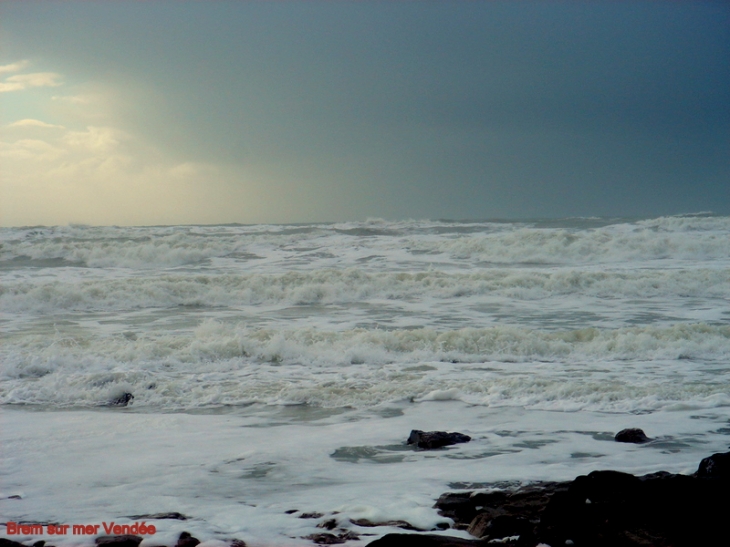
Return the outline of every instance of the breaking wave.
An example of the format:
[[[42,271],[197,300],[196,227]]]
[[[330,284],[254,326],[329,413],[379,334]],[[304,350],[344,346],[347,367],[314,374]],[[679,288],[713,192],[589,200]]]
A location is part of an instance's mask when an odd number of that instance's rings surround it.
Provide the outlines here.
[[[279,253],[289,256],[305,246],[326,248],[347,267],[354,237],[358,239],[358,245],[392,258],[408,260],[419,254],[441,255],[448,260],[471,260],[499,264],[574,264],[658,260],[708,260],[728,257],[730,253],[730,218],[707,215],[686,215],[637,221],[616,220],[611,222],[584,219],[544,222],[480,222],[412,221],[390,222],[376,219],[364,222],[299,226],[182,226],[160,227],[103,227],[75,226],[44,228],[5,228],[0,231],[0,266],[9,267],[15,259],[62,260],[64,264],[97,268],[171,268],[202,263],[213,258],[249,259]]]
[[[268,304],[284,305],[350,303],[376,298],[393,300],[414,298],[463,299],[479,295],[491,295],[515,299],[535,300],[548,297],[580,295],[602,298],[700,297],[707,298],[726,298],[730,293],[730,268],[703,269],[588,271],[565,269],[551,271],[524,269],[488,269],[470,273],[454,273],[434,271],[415,273],[371,272],[350,268],[345,270],[296,271],[279,274],[221,275],[161,275],[150,277],[115,278],[84,281],[37,280],[6,283],[0,287],[0,309],[12,312],[52,312],[68,310],[109,311],[148,308],[170,308],[178,306],[197,306],[208,307]]]
[[[135,406],[174,409],[257,403],[274,404],[315,404],[325,406],[369,406],[395,400],[428,400],[436,390],[475,404],[514,404],[561,409],[588,408],[606,410],[665,407],[669,405],[727,405],[730,401],[720,369],[730,351],[730,327],[688,323],[665,328],[586,329],[557,332],[502,327],[440,331],[429,329],[389,331],[355,329],[342,331],[252,329],[208,321],[190,335],[154,334],[100,338],[49,338],[26,336],[4,347],[0,403],[63,406],[99,405],[122,390],[135,394]]]

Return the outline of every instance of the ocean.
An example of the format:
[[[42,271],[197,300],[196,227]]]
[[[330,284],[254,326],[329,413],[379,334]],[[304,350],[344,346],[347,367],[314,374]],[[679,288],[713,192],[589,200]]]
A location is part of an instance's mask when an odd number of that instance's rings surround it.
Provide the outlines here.
[[[614,469],[637,474],[664,470],[691,474],[708,454],[729,450],[730,438],[730,217],[702,214],[640,219],[579,218],[527,221],[371,220],[328,224],[107,227],[81,226],[0,228],[0,440],[0,511],[2,523],[133,524],[143,515],[175,511],[188,520],[145,520],[157,528],[141,545],[173,544],[184,529],[213,547],[238,537],[252,547],[313,545],[306,536],[323,531],[315,525],[329,519],[361,536],[347,545],[362,545],[399,527],[359,527],[351,520],[406,521],[423,530],[450,524],[432,506],[440,493],[541,480],[567,480],[596,469]],[[428,452],[404,445],[411,429],[456,431],[472,436],[471,442]],[[0,525],[0,536],[27,542],[43,539],[55,545],[93,545],[93,535],[10,534]],[[626,427],[641,427],[653,441],[642,445],[615,443],[613,434]],[[128,406],[117,404],[127,393],[134,396]],[[436,532],[467,537],[464,531]]]

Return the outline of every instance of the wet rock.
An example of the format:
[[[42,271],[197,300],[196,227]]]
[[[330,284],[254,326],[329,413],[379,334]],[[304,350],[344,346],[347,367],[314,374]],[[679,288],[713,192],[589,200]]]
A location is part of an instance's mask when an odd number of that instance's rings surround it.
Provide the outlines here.
[[[522,547],[534,547],[539,544],[602,547],[701,547],[728,544],[725,524],[727,517],[727,493],[730,489],[730,452],[706,457],[694,475],[674,474],[662,471],[638,477],[618,471],[595,471],[569,482],[536,483],[532,485],[490,492],[458,492],[443,494],[435,504],[440,513],[454,520],[454,528],[465,529],[485,543],[503,541]],[[438,544],[414,535],[401,544],[421,547]],[[394,546],[402,539],[394,536],[391,543],[373,543],[374,547]]]
[[[477,538],[486,539],[501,539],[506,537],[523,536],[528,532],[531,532],[531,524],[529,520],[523,517],[503,514],[492,517],[485,513],[480,513],[472,522],[468,529],[469,533]]]
[[[717,453],[704,459],[700,462],[698,470],[696,474],[698,477],[709,478],[717,478],[726,479],[730,478],[730,452],[725,453]]]
[[[247,547],[245,542],[241,540],[237,539],[231,540],[230,547]]]
[[[629,443],[640,444],[645,443],[650,441],[651,439],[646,436],[642,429],[636,428],[630,428],[619,431],[615,436],[615,442]]]
[[[433,449],[460,443],[470,442],[471,437],[457,432],[448,433],[450,432],[436,431],[426,432],[419,430],[412,430],[407,440],[407,444],[415,444],[418,448],[427,449]]]
[[[536,536],[546,543],[563,545],[568,539],[578,545],[607,546],[641,545],[641,543],[627,543],[626,538],[622,537],[624,531],[631,531],[638,537],[642,537],[642,529],[634,526],[641,512],[639,507],[643,488],[642,480],[632,475],[615,471],[595,471],[586,476],[579,476],[569,484],[567,491],[559,493],[552,497],[540,515],[540,521],[535,531]]]
[[[592,503],[625,503],[636,497],[642,484],[641,480],[633,475],[618,471],[607,470],[603,471],[594,471],[585,476],[579,476],[568,486],[568,495],[585,503],[585,499],[590,499]]]
[[[350,531],[346,531],[337,535],[330,533],[325,533],[313,534],[304,538],[309,539],[317,544],[323,545],[340,544],[352,540],[358,540],[360,536],[355,533]]]
[[[453,519],[457,525],[470,522],[477,514],[477,505],[473,502],[471,493],[457,493],[449,492],[441,495],[436,502],[434,507],[438,509],[440,514],[445,517]]]
[[[181,513],[175,512],[165,512],[161,513],[148,514],[138,515],[134,515],[127,518],[135,520],[160,520],[165,519],[186,520],[189,518]]]
[[[194,547],[200,543],[200,540],[192,536],[189,532],[183,531],[180,535],[175,547]]]
[[[480,540],[471,540],[447,536],[424,534],[388,534],[366,545],[369,547],[484,547],[484,542]]]
[[[143,539],[142,537],[134,535],[118,535],[116,536],[100,536],[95,539],[96,545],[100,547],[137,547]]]
[[[329,530],[334,530],[337,526],[337,520],[333,518],[334,519],[329,519],[318,524],[317,523],[317,528],[321,528]]]
[[[28,547],[21,543],[5,538],[0,538],[0,547]]]

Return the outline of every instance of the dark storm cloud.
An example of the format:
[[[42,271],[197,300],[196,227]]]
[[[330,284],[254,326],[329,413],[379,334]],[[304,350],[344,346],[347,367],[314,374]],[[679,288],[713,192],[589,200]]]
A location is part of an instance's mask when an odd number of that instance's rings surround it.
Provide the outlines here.
[[[153,86],[165,98],[129,111],[128,120],[170,150],[183,151],[197,161],[276,165],[280,178],[267,183],[275,193],[287,177],[307,198],[307,214],[290,221],[371,216],[458,217],[668,214],[696,210],[730,211],[730,5],[723,2],[662,3],[652,2],[159,2],[155,3],[45,4],[45,10],[17,3],[5,8],[14,40],[32,50],[25,57],[42,51],[89,73],[102,73],[118,83],[128,76]]]

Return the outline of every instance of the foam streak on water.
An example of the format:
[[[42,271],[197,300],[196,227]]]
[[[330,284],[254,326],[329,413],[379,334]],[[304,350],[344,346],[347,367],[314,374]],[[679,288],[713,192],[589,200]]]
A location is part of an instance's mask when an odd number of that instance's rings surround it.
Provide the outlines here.
[[[1,512],[15,520],[101,522],[143,512],[180,511],[194,515],[201,534],[222,539],[237,534],[253,544],[302,544],[316,524],[284,513],[288,509],[340,511],[341,518],[378,517],[388,498],[386,519],[405,519],[435,526],[439,518],[430,507],[433,497],[452,486],[477,481],[565,478],[596,468],[685,470],[707,452],[725,449],[728,438],[730,327],[730,218],[702,214],[639,220],[597,219],[521,222],[383,221],[309,225],[7,228],[0,230],[0,402],[4,418]],[[461,430],[475,437],[474,443],[428,455],[405,450],[401,443],[412,428]],[[658,440],[650,446],[628,448],[609,443],[613,429],[644,424]],[[42,470],[49,464],[44,447],[51,448],[64,473],[52,476]],[[125,392],[134,393],[134,403],[124,410],[106,405]],[[121,440],[145,456],[128,464]],[[175,535],[177,525],[167,523],[162,531]],[[144,497],[145,511],[133,508]]]

